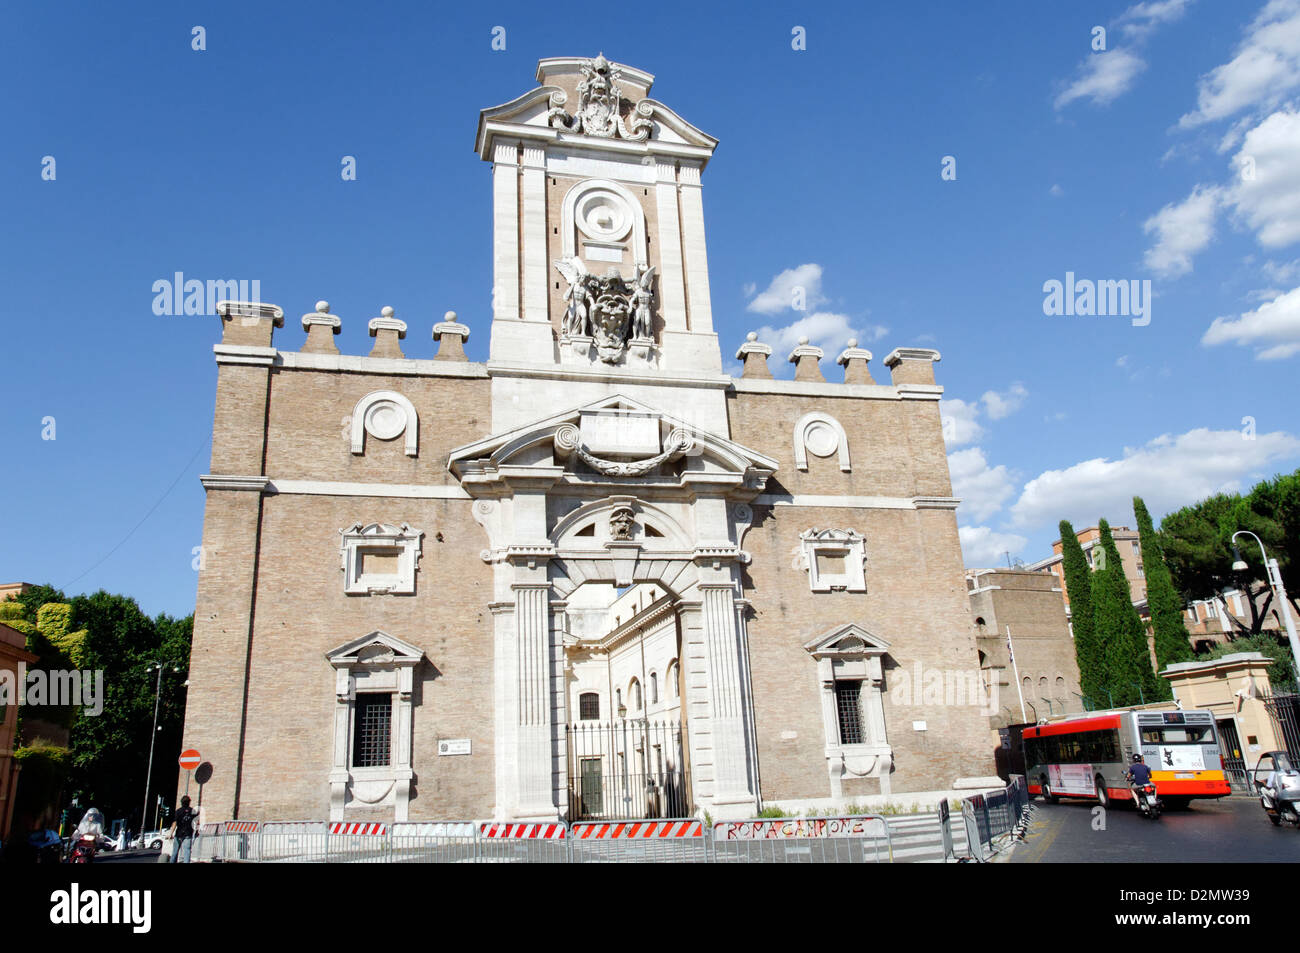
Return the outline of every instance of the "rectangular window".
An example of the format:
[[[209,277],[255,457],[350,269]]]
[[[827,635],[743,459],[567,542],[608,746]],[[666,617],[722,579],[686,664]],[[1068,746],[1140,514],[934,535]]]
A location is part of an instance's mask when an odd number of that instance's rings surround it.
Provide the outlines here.
[[[580,695],[580,720],[598,720],[600,716],[599,711],[599,695],[596,693],[584,693]]]
[[[388,766],[390,762],[392,716],[392,695],[387,693],[357,694],[355,709],[353,757],[352,763],[354,767],[375,767]]]
[[[845,745],[854,744],[863,744],[865,741],[860,700],[861,692],[861,681],[845,681],[835,682],[836,706],[839,724],[840,743]]]
[[[580,787],[584,813],[591,815],[597,815],[603,813],[603,796],[602,759],[598,757],[589,757],[580,759]]]

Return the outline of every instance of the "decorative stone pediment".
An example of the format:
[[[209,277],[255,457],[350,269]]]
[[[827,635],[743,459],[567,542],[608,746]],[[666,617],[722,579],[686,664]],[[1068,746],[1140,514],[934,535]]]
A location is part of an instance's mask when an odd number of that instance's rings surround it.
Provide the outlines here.
[[[720,485],[732,496],[752,497],[761,491],[778,463],[729,439],[706,432],[625,396],[615,395],[455,450],[450,455],[448,468],[473,495],[477,487],[530,476],[545,476],[556,481],[573,483],[642,480],[673,484]],[[679,473],[667,473],[663,467],[686,458]],[[588,470],[575,468],[579,460]]]
[[[387,666],[414,667],[424,656],[424,652],[418,648],[381,630],[375,630],[367,635],[344,644],[326,653],[327,660],[337,669],[349,669],[361,666],[383,665]]]
[[[619,150],[642,149],[648,152],[664,152],[708,161],[718,141],[692,125],[668,107],[648,96],[655,77],[632,66],[608,61],[602,55],[595,57],[557,57],[540,60],[536,74],[540,86],[504,104],[480,111],[476,150],[485,160],[491,157],[495,137],[556,140],[563,136],[583,139],[595,147]]]
[[[890,647],[890,643],[856,623],[847,623],[833,628],[819,636],[805,643],[804,647],[814,658],[847,661],[861,660],[870,657],[878,658],[886,653]]]

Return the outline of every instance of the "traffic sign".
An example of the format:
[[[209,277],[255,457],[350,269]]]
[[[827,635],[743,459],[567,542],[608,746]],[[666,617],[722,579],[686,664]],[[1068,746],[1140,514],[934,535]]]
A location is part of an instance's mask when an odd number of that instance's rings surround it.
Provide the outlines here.
[[[179,760],[180,767],[188,771],[192,771],[199,766],[201,759],[199,752],[195,749],[189,749],[181,753]]]

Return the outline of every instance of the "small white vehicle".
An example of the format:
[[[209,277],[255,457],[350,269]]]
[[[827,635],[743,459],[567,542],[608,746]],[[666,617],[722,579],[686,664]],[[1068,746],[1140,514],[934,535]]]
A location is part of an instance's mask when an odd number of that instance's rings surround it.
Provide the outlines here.
[[[161,849],[164,843],[164,832],[160,830],[145,833],[133,839],[132,846],[136,849]]]

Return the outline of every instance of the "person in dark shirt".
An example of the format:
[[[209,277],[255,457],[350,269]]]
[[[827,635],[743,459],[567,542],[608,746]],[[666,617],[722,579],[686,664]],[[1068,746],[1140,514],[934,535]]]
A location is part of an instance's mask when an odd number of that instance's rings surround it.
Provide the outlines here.
[[[199,813],[190,807],[191,799],[187,796],[182,796],[181,806],[176,812],[171,830],[173,837],[173,850],[171,862],[189,863],[191,859],[191,852],[194,834],[194,828]]]
[[[1144,762],[1141,754],[1133,754],[1132,763],[1125,773],[1125,777],[1129,779],[1131,790],[1135,803],[1139,803],[1137,789],[1151,782],[1151,770]]]

